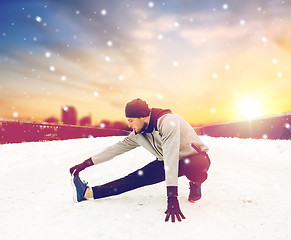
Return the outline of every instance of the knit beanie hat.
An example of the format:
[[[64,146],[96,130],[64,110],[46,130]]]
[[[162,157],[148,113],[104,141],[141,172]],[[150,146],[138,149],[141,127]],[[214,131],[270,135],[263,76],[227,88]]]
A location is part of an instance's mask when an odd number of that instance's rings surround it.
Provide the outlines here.
[[[138,98],[133,100],[129,102],[128,102],[125,108],[125,114],[127,118],[138,118],[145,117],[149,116],[150,112],[150,109],[148,108],[148,104],[144,101]]]

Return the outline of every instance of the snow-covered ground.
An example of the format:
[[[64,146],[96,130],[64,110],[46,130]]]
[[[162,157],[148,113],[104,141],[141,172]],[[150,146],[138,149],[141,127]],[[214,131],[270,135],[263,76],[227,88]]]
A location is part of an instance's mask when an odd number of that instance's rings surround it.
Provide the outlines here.
[[[218,239],[245,240],[255,239],[286,240],[291,239],[291,141],[283,140],[263,140],[220,138],[214,138],[203,136],[203,140],[210,148],[209,154],[212,161],[208,179],[203,185],[203,197],[199,202],[192,204],[187,202],[188,192],[188,182],[185,177],[179,178],[179,197],[181,209],[187,219],[179,223],[164,222],[166,205],[166,192],[164,183],[142,188],[117,196],[104,199],[92,200],[74,204],[72,201],[69,168],[123,138],[119,137],[96,138],[36,143],[29,143],[0,145],[0,184],[1,188],[0,203],[0,238],[4,240],[49,239],[75,240],[86,239],[135,239],[163,239],[167,240],[176,239],[180,240],[187,239]],[[91,186],[97,185],[123,176],[155,159],[141,147],[105,163],[87,169],[80,174],[82,178],[88,181]]]

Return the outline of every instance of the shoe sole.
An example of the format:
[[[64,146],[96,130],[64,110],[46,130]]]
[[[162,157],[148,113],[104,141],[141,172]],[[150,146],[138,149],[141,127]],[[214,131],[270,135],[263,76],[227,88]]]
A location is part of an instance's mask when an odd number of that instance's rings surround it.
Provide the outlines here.
[[[77,200],[77,192],[76,187],[73,180],[74,180],[74,171],[71,176],[71,183],[73,195],[73,202],[75,203],[79,202]]]

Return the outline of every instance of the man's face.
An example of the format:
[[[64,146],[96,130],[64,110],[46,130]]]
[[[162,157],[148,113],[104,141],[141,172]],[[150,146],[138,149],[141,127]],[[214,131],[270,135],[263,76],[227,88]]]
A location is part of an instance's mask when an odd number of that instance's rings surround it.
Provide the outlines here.
[[[144,117],[140,118],[127,118],[128,124],[129,127],[133,129],[136,133],[140,133],[143,129],[146,124],[146,118]]]

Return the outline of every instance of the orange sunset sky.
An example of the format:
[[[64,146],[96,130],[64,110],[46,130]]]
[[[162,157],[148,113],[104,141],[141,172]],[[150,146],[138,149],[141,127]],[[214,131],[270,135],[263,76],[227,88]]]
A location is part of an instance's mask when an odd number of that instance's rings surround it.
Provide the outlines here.
[[[127,102],[138,97],[147,101],[150,107],[170,108],[195,125],[204,125],[229,121],[233,121],[291,111],[291,1],[260,0],[230,1],[189,0],[149,1],[118,0],[108,1],[78,0],[24,1],[1,1],[0,6],[0,118],[20,119],[40,121],[52,116],[60,119],[62,107],[70,105],[77,109],[78,119],[90,114],[94,125],[105,119],[112,121],[124,121],[124,107]]]

